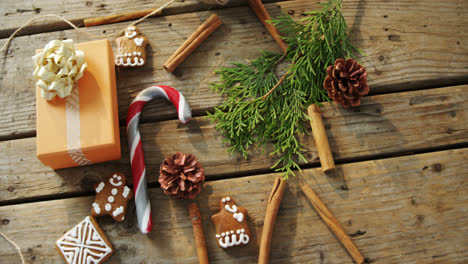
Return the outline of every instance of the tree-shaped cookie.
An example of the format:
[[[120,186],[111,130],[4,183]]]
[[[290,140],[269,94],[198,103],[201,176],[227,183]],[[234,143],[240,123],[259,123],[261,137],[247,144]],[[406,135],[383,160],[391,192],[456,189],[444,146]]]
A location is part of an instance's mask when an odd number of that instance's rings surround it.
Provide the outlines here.
[[[126,184],[126,178],[124,174],[120,173],[114,173],[105,182],[101,182],[95,185],[96,196],[91,213],[91,215],[97,217],[97,216],[110,215],[115,221],[121,222],[124,220],[127,210],[128,201],[133,197],[133,192]]]
[[[247,210],[242,207],[238,207],[235,202],[231,197],[227,196],[222,198],[219,202],[219,212],[213,215],[211,219],[215,226],[216,232],[216,238],[220,247],[225,248],[234,246],[243,245],[247,244],[250,240],[250,231],[246,222]]]
[[[139,30],[136,26],[129,26],[126,30],[124,36],[118,37],[115,41],[117,45],[117,51],[115,55],[115,64],[120,67],[139,67],[144,65],[146,61],[146,57],[145,48],[148,43],[147,39]]]

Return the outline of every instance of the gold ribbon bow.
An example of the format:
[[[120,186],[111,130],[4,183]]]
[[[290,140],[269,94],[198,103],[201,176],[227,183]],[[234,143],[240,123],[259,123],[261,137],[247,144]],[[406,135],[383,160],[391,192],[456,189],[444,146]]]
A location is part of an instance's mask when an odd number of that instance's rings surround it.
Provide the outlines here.
[[[60,98],[64,98],[70,95],[76,81],[82,77],[84,71],[87,67],[87,63],[85,61],[83,52],[79,50],[75,50],[73,40],[69,39],[63,41],[57,40],[53,40],[49,42],[41,52],[32,57],[35,68],[33,74],[37,81],[37,86],[41,88],[41,96],[48,100],[52,100],[57,94]]]

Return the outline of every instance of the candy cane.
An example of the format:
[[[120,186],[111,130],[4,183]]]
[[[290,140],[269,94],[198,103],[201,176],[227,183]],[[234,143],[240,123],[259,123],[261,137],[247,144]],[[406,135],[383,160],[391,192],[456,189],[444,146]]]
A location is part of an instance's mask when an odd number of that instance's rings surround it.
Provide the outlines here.
[[[178,117],[181,122],[185,124],[191,120],[191,110],[183,95],[173,88],[160,85],[162,86],[152,86],[145,89],[137,95],[130,105],[127,116],[127,126],[128,142],[130,153],[130,159],[132,170],[135,197],[136,211],[138,220],[138,224],[142,233],[149,233],[152,228],[152,223],[150,202],[147,189],[147,185],[145,177],[146,173],[143,150],[138,125],[142,109],[146,103],[154,98],[160,97],[164,97],[174,104],[178,112]]]

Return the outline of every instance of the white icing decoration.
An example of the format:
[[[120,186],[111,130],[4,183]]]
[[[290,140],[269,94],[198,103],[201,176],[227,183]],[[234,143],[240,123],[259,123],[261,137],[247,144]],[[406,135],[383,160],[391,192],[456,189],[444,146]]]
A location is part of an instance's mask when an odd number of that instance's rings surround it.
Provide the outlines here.
[[[243,229],[242,227],[241,232],[244,233],[245,231],[244,227]]]
[[[132,53],[134,54],[132,55],[137,56],[137,52],[136,51]]]
[[[224,238],[226,242],[223,242],[223,238],[221,238],[218,240],[219,244],[222,248],[226,248],[229,247],[229,236],[227,236]]]
[[[109,181],[112,185],[118,187],[116,186],[121,186],[122,184],[122,182],[120,181],[116,183],[115,184],[114,179],[110,179]]]
[[[96,232],[92,234],[92,240],[99,240],[100,238],[99,234]]]
[[[73,229],[70,234],[71,236],[76,237],[77,237],[77,230],[75,229]]]
[[[117,188],[113,188],[111,191],[112,196],[113,195],[117,195],[118,192]]]
[[[137,54],[138,56],[142,56],[140,55],[143,53],[139,52]]]
[[[117,180],[121,181],[121,179],[122,179],[120,175],[119,177],[118,175]]]
[[[55,243],[65,258],[67,263],[71,263],[76,264],[81,263],[85,263],[89,264],[94,263],[99,263],[112,252],[110,245],[108,245],[96,229],[88,216],[71,230],[69,231]]]
[[[110,211],[112,208],[111,204],[107,203],[105,206],[105,210],[108,211]]]
[[[241,232],[241,230],[239,229],[235,231],[237,232],[235,233],[240,234]]]
[[[129,27],[127,31],[125,32],[125,36],[130,39],[136,36],[137,33],[136,32],[134,26],[133,28]]]
[[[219,245],[223,248],[226,248],[242,244],[247,244],[249,241],[249,237],[247,234],[241,233],[239,236],[239,238],[236,234],[232,234],[231,236],[228,235],[223,238],[216,237],[218,238]]]
[[[232,234],[234,234],[234,231],[232,230],[229,232]]]
[[[216,234],[216,238],[219,238],[222,237],[218,234]]]
[[[226,202],[225,198],[222,198],[222,203],[225,203]]]
[[[124,62],[124,59],[117,59],[115,60],[115,64],[118,66],[140,66],[144,65],[145,62],[143,58],[140,58],[134,57],[134,62],[131,61],[131,58],[127,58],[126,62]]]
[[[138,63],[138,58],[135,58],[136,67],[137,66],[141,66],[145,64],[143,63],[145,63],[143,58],[140,58],[140,60]]]
[[[125,185],[124,190],[122,194],[123,197],[126,198],[127,198],[130,191],[130,188],[126,186]]]
[[[141,47],[144,41],[144,38],[135,38],[134,40],[135,44],[139,47]]]
[[[249,236],[246,234],[240,234],[244,236],[242,237],[241,240],[243,244],[247,244],[249,241]]]
[[[101,210],[98,204],[97,203],[93,203],[92,205],[94,210],[97,214],[100,214]]]
[[[122,213],[123,213],[124,209],[124,208],[125,207],[121,206],[117,208],[116,208],[113,213],[114,218],[115,217]]]
[[[101,192],[105,185],[105,183],[104,182],[100,182],[97,188],[96,189],[96,193],[100,193]]]
[[[230,197],[226,197],[226,201],[230,201]]]
[[[234,213],[233,216],[237,221],[241,223],[242,222],[244,217],[243,213]]]
[[[114,202],[114,200],[115,200],[113,196],[109,196],[108,199],[109,204],[110,203]]]
[[[244,235],[245,234],[240,234],[239,237],[240,238],[236,241],[237,236],[234,233],[232,236],[232,241],[233,245],[240,245],[242,242]]]
[[[234,205],[231,207],[230,205],[226,204],[225,207],[226,210],[232,213],[236,213],[237,211],[237,207],[238,206]]]
[[[221,235],[224,237],[225,235],[224,231]]]

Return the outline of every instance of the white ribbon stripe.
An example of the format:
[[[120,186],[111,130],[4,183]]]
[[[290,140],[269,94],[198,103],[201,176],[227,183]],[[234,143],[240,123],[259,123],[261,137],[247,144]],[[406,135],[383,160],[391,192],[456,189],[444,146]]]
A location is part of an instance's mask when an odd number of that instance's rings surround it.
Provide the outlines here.
[[[79,101],[79,91],[78,87],[75,87],[67,98],[66,103],[66,119],[67,141],[67,149],[68,153],[72,159],[74,161],[80,165],[87,165],[93,163],[88,160],[82,151],[81,146],[80,108]]]

